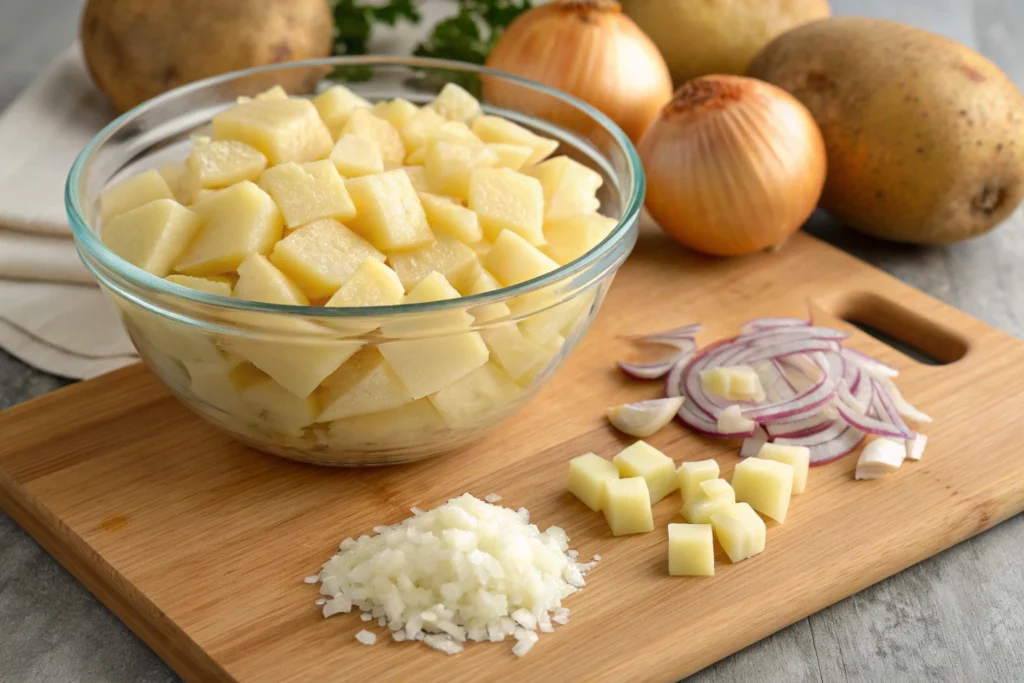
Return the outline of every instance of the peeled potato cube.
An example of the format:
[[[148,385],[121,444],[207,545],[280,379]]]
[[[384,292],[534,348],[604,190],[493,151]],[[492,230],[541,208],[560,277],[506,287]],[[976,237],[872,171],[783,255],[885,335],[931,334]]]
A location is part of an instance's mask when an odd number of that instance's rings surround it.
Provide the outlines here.
[[[618,223],[615,219],[592,213],[545,223],[544,232],[546,243],[541,250],[559,264],[564,265],[578,259],[602,242],[611,232]]]
[[[426,158],[427,148],[425,144],[407,155],[405,161],[405,167],[422,167]],[[429,184],[427,189],[423,191],[429,191]]]
[[[190,204],[193,200],[193,190],[189,170],[187,166],[184,162],[169,162],[162,165],[159,173],[172,191],[174,199],[184,205]]]
[[[419,198],[427,219],[428,224],[434,231],[444,233],[461,241],[466,244],[473,244],[483,240],[483,235],[476,213],[447,198],[427,193],[419,193]]]
[[[328,422],[348,417],[389,410],[413,401],[413,397],[376,348],[369,347],[363,349],[345,362],[322,383],[319,393],[323,410],[317,418],[317,422]]]
[[[382,334],[391,337],[410,337],[422,334],[435,334],[468,329],[474,320],[465,310],[455,309],[447,311],[428,313],[416,318],[399,319],[388,322],[382,326]],[[441,273],[435,271],[430,273],[416,284],[403,299],[402,304],[409,304],[448,300],[459,298],[459,293]]]
[[[227,281],[181,275],[167,275],[166,280],[175,284],[199,291],[228,297],[232,296],[232,285]]]
[[[309,306],[308,299],[298,286],[289,279],[262,254],[252,254],[238,266],[239,278],[234,288],[233,294],[235,298],[271,304]]]
[[[765,546],[766,528],[764,521],[760,518],[751,506],[744,502],[731,505],[712,515],[711,522],[715,536],[733,564],[763,551]]]
[[[682,524],[674,523],[668,525],[668,558],[669,574],[673,576],[714,576],[714,552],[712,528],[710,524]]]
[[[558,264],[544,254],[517,233],[505,229],[500,233],[482,262],[484,267],[489,271],[505,286],[510,286],[539,277],[557,268]]]
[[[497,116],[485,115],[475,119],[472,124],[472,131],[482,140],[487,143],[500,143],[524,146],[531,148],[532,153],[525,164],[528,166],[535,164],[550,156],[559,146],[557,141],[542,137],[511,121]]]
[[[462,200],[468,200],[471,176],[476,169],[493,167],[497,162],[497,156],[484,145],[456,141],[434,140],[427,143],[423,166],[426,174],[428,183],[433,193],[456,197]]]
[[[783,445],[771,443],[764,443],[756,457],[783,463],[792,467],[794,474],[792,490],[793,495],[805,492],[809,468],[809,448],[805,447]]]
[[[406,152],[410,154],[424,147],[429,137],[430,133],[446,122],[445,118],[432,108],[425,107],[417,111],[415,115],[401,127],[400,133]]]
[[[481,268],[470,282],[461,291],[465,297],[494,291],[501,288],[500,283],[487,271]],[[488,322],[509,316],[511,312],[508,306],[503,302],[484,304],[472,307],[469,311],[477,323]]]
[[[276,244],[269,258],[271,262],[300,287],[306,296],[312,298],[330,297],[336,293],[357,270],[366,258],[370,257],[382,261],[386,257],[365,240],[338,222],[329,218],[315,221],[295,230]]]
[[[324,306],[345,307],[387,306],[400,304],[405,296],[405,291],[397,273],[373,255],[367,256],[355,272]]]
[[[404,166],[401,170],[406,174],[414,190],[419,194],[425,193],[430,191],[430,185],[423,166]]]
[[[676,472],[681,497],[684,503],[698,494],[702,482],[719,477],[719,467],[717,462],[712,459],[700,461],[684,462],[679,467]]]
[[[455,83],[447,83],[429,107],[433,109],[449,120],[465,122],[470,121],[481,114],[481,109],[478,101],[467,91]]]
[[[380,151],[375,142],[369,139],[355,135],[343,135],[334,146],[330,158],[341,176],[348,178],[354,178],[383,172],[384,166]]]
[[[709,500],[714,500],[725,501],[731,504],[736,502],[735,492],[731,485],[726,480],[719,478],[706,480],[699,483],[699,487],[702,496]]]
[[[454,428],[465,428],[477,425],[482,418],[510,403],[522,393],[521,389],[505,372],[492,362],[488,362],[444,388],[428,397],[447,423]]]
[[[699,496],[686,501],[682,506],[680,512],[682,516],[688,523],[695,524],[706,524],[710,522],[711,518],[714,514],[727,508],[734,503],[726,500],[712,499]]]
[[[610,479],[605,482],[605,496],[602,508],[607,522],[614,536],[648,532],[654,530],[650,496],[647,484],[642,476],[623,479]]]
[[[329,433],[329,445],[334,448],[347,449],[363,449],[370,447],[377,449],[394,449],[420,445],[428,440],[431,434],[446,431],[448,427],[432,404],[425,398],[389,410],[332,421]]]
[[[392,100],[379,102],[373,106],[372,110],[374,114],[392,124],[397,130],[401,130],[404,125],[416,115],[419,109],[416,105],[402,98],[397,98]]]
[[[235,140],[245,143],[263,153],[271,166],[291,161],[301,163],[323,159],[328,156],[333,145],[333,140],[312,102],[302,99],[268,99],[256,100],[238,105],[213,117],[214,138],[218,140]]]
[[[720,367],[702,371],[700,377],[703,387],[706,391],[731,400],[752,400],[764,396],[759,377],[754,369],[749,366],[733,366],[731,367]]]
[[[412,340],[391,341],[380,345],[379,350],[388,361],[414,398],[421,398],[441,390],[465,376],[488,361],[488,349],[477,332],[468,332],[463,334]]]
[[[242,402],[241,394],[248,386],[265,380],[266,376],[255,368],[239,359],[228,360],[219,358],[214,362],[195,360],[185,360],[184,364],[190,376],[190,389],[196,397],[210,407],[231,415],[236,415],[248,412],[246,405]]]
[[[335,85],[314,98],[313,103],[320,117],[329,130],[334,140],[340,138],[342,129],[354,110],[358,108],[371,108],[370,103],[344,86]]]
[[[406,173],[400,169],[347,180],[346,185],[358,214],[348,225],[382,251],[412,249],[432,242],[435,238],[429,227],[415,190]]]
[[[481,333],[487,345],[493,354],[497,363],[514,379],[521,384],[539,374],[557,355],[558,348],[540,344],[525,337],[513,322],[484,329]]]
[[[432,141],[441,141],[458,142],[480,146],[484,146],[484,142],[474,134],[468,125],[460,121],[447,121],[430,131],[428,138],[428,143]]]
[[[566,156],[560,156],[540,163],[524,172],[540,181],[543,188],[545,204],[545,221],[554,221],[577,215],[596,212],[601,205],[595,194],[604,182],[599,173]]]
[[[735,491],[736,501],[749,503],[753,509],[781,523],[785,521],[790,501],[794,476],[794,468],[785,463],[759,458],[746,458],[735,466],[732,478],[732,486]]]
[[[264,170],[259,179],[259,184],[274,200],[280,209],[288,228],[293,229],[319,219],[330,218],[343,222],[355,217],[356,210],[347,190],[344,181],[331,159],[304,164],[286,163]]]
[[[543,222],[544,201],[542,187],[536,179],[508,169],[477,168],[471,172],[467,206],[478,214],[480,224],[487,239],[494,241],[502,231],[508,230],[517,234],[533,245],[544,245]]]
[[[585,315],[593,301],[593,293],[582,293],[558,305],[531,315],[520,322],[520,327],[524,335],[539,343],[543,344],[559,334],[567,334],[574,330],[581,317]],[[548,292],[537,292],[536,294],[546,296]],[[514,306],[512,312],[517,312]]]
[[[232,272],[251,254],[268,254],[282,235],[283,219],[276,205],[269,195],[250,181],[244,181],[202,198],[190,207],[200,218],[201,226],[195,238],[175,265],[175,270],[184,274],[200,276],[215,275]]]
[[[457,290],[467,276],[473,274],[473,267],[479,262],[475,252],[457,239],[444,236],[427,245],[414,249],[391,253],[388,257],[388,262],[398,275],[406,289],[410,290],[418,283],[433,272],[441,273]]]
[[[103,224],[115,217],[158,199],[174,199],[175,195],[162,175],[155,169],[144,172],[117,184],[107,189],[101,194],[98,202],[100,218]]]
[[[186,162],[192,187],[207,189],[226,187],[245,180],[256,181],[267,166],[267,159],[260,151],[242,142],[231,140],[215,140],[202,144],[194,145]]]
[[[105,245],[120,257],[140,268],[159,277],[164,277],[169,274],[174,263],[187,248],[200,227],[200,217],[171,199],[158,199],[119,215],[102,228],[102,239]]]
[[[316,420],[320,408],[315,396],[298,397],[269,377],[246,386],[241,392],[241,401],[248,408],[252,415],[272,428],[287,432],[296,433]]]
[[[650,496],[650,503],[654,504],[678,488],[678,483],[673,460],[660,451],[641,440],[623,450],[612,459],[618,469],[621,477],[641,477],[646,481]]]
[[[613,463],[592,453],[587,453],[570,460],[569,471],[568,490],[594,512],[602,511],[606,494],[606,482],[612,480],[619,479],[619,471]]]
[[[496,167],[503,168],[508,168],[514,171],[518,171],[524,167],[533,153],[533,149],[527,146],[502,143],[487,143],[487,147],[494,153],[497,159]]]
[[[401,166],[406,155],[405,148],[398,130],[386,120],[378,117],[370,109],[358,108],[352,112],[341,131],[341,136],[348,134],[354,134],[374,141],[379,148],[385,168],[395,168]]]

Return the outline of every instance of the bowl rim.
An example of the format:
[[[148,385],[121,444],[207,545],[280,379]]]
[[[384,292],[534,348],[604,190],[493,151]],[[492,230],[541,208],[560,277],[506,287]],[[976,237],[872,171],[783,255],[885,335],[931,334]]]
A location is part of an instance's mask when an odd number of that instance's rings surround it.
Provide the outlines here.
[[[110,286],[107,274],[98,272],[90,257],[131,285],[162,295],[220,309],[272,314],[324,318],[376,317],[460,309],[500,302],[545,288],[566,280],[605,260],[637,225],[645,196],[646,180],[641,160],[633,143],[617,124],[593,106],[573,96],[539,82],[485,66],[460,61],[415,57],[368,55],[364,56],[336,56],[266,65],[226,73],[192,82],[170,90],[140,104],[117,117],[96,134],[77,156],[69,172],[65,185],[65,208],[80,258],[97,280]],[[281,70],[316,67],[341,67],[346,66],[399,66],[464,72],[495,77],[538,91],[579,109],[606,130],[624,152],[632,181],[632,188],[616,225],[602,241],[582,256],[536,278],[488,292],[439,301],[360,307],[303,306],[257,302],[199,291],[168,281],[130,263],[107,248],[85,218],[77,191],[87,164],[94,153],[117,131],[134,119],[167,102],[207,87],[255,75]],[[528,118],[555,124],[525,113],[517,112]]]

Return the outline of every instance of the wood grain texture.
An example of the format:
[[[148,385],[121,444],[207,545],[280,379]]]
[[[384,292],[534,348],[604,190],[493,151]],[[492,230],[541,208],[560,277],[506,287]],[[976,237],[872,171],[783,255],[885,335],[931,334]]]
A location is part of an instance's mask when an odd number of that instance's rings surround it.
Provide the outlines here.
[[[331,471],[283,461],[237,445],[188,413],[143,368],[135,367],[62,390],[0,415],[0,504],[187,680],[259,682],[323,680],[342,667],[358,668],[360,678],[385,680],[512,680],[545,676],[558,681],[620,681],[634,677],[641,661],[645,680],[673,681],[1024,510],[1024,461],[1017,456],[1016,420],[1024,411],[1024,344],[808,236],[798,235],[779,253],[717,261],[689,255],[650,227],[621,271],[589,335],[555,379],[527,409],[478,443],[437,459],[402,467]],[[665,524],[678,518],[678,495],[655,506],[656,530],[650,534],[614,539],[603,521],[564,491],[568,459],[589,450],[610,456],[628,442],[602,418],[606,405],[659,395],[660,383],[630,383],[615,370],[613,361],[627,352],[631,335],[697,320],[708,321],[704,342],[732,333],[746,319],[759,315],[800,315],[809,305],[834,317],[858,317],[920,345],[967,350],[964,358],[943,367],[921,365],[856,330],[853,346],[901,367],[900,389],[934,417],[926,459],[880,481],[854,482],[852,457],[812,471],[808,492],[796,499],[784,526],[770,522],[767,552],[735,566],[721,561],[712,580],[667,577]],[[507,646],[477,645],[453,660],[419,645],[388,642],[367,649],[352,638],[366,624],[351,614],[324,622],[313,603],[317,589],[300,582],[332,554],[339,539],[402,520],[411,506],[431,507],[463,492],[502,494],[505,506],[530,508],[536,524],[564,526],[583,556],[602,555],[584,592],[568,601],[574,615],[569,626],[545,637],[524,660],[515,660]],[[716,456],[726,477],[738,460],[735,445],[702,439],[674,424],[649,440],[679,462]]]

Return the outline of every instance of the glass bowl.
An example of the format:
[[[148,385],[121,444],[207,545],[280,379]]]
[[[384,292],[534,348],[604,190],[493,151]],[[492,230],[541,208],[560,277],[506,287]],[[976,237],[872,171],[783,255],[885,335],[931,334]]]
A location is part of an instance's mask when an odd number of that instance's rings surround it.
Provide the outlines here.
[[[641,164],[626,135],[591,106],[543,85],[473,65],[429,59],[368,57],[314,60],[241,71],[187,85],[160,96],[121,116],[99,133],[82,152],[69,173],[65,204],[80,257],[118,309],[139,355],[174,395],[201,417],[254,448],[298,461],[341,466],[394,464],[440,454],[470,442],[524,407],[564,362],[590,326],[615,273],[635,244],[645,185]],[[430,101],[449,80],[481,94],[485,113],[498,114],[560,143],[556,154],[565,154],[598,172],[604,181],[598,196],[603,214],[619,221],[607,237],[585,255],[540,277],[510,287],[456,299],[382,307],[336,308],[273,305],[191,290],[148,273],[109,251],[98,238],[97,198],[106,185],[171,160],[183,161],[191,136],[206,131],[214,114],[234,104],[238,96],[256,94],[276,83],[302,84],[305,93],[314,93],[340,82],[370,101],[402,97],[418,105]]]

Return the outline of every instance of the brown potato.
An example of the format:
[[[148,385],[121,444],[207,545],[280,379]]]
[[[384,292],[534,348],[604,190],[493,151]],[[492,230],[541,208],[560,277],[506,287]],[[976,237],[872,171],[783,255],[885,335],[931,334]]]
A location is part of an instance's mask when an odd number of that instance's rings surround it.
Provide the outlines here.
[[[890,21],[861,18],[835,18],[802,26],[776,39],[752,62],[748,74],[788,90],[809,108],[823,132],[828,156],[828,175],[821,205],[852,227],[875,236],[896,241],[927,244],[950,243],[984,233],[1007,218],[1024,197],[1024,99],[1011,81],[992,63],[969,48],[922,30]]]
[[[176,0],[172,2],[145,0],[88,0],[82,17],[80,32],[85,60],[95,82],[119,110],[123,111],[174,87],[209,76],[261,65],[328,56],[332,47],[332,15],[326,0]],[[307,89],[316,75],[309,69],[277,72],[245,83],[245,94],[253,94],[271,85],[280,84],[290,92]]]

